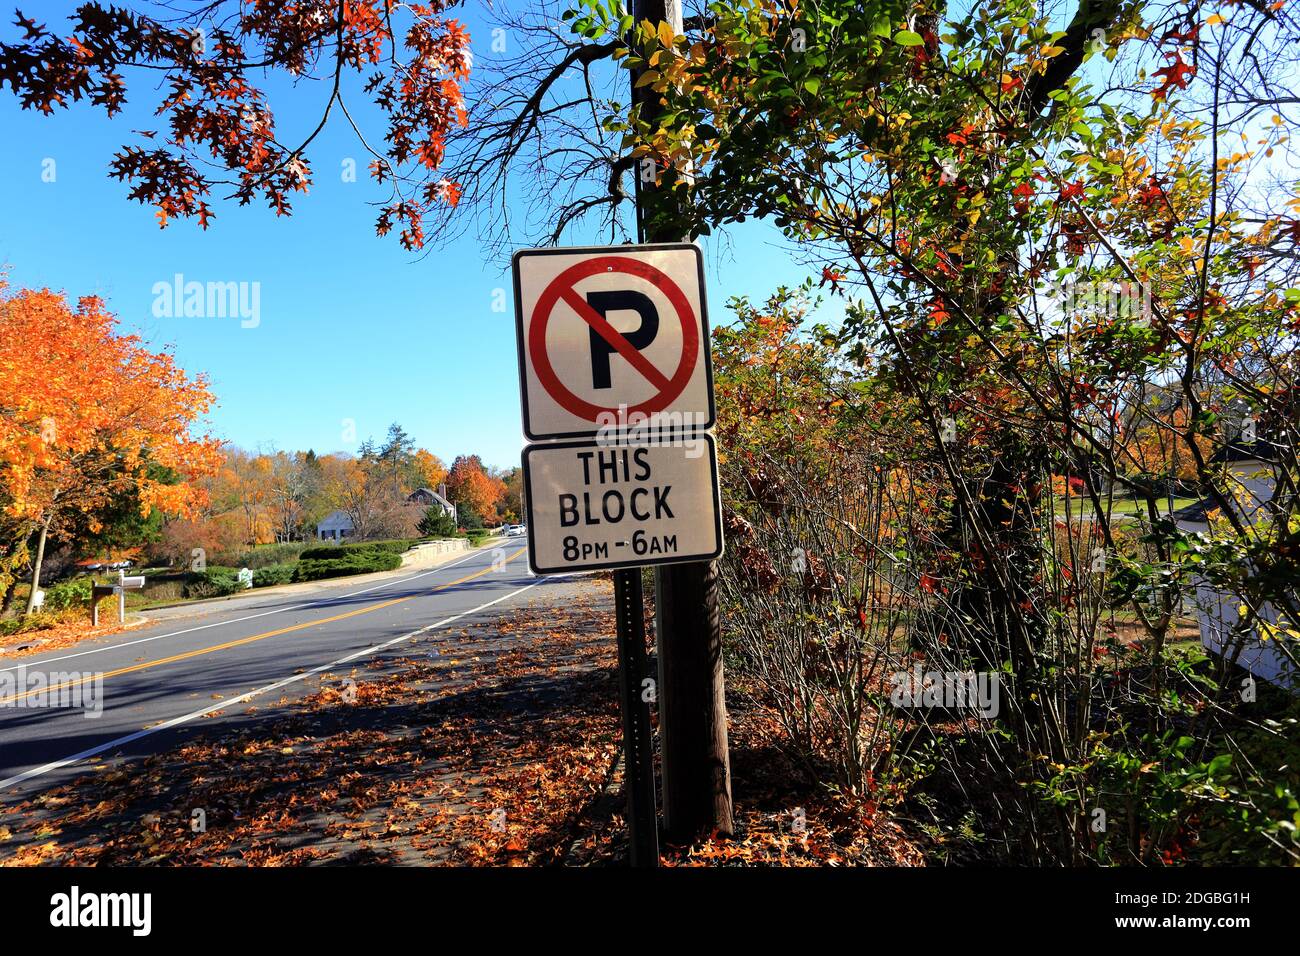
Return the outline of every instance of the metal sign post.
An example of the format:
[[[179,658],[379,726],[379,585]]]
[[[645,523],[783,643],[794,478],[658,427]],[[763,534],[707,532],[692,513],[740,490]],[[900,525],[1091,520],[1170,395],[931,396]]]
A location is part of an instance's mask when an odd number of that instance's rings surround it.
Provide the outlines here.
[[[630,862],[633,867],[657,867],[659,858],[653,752],[653,736],[650,722],[649,697],[643,686],[648,670],[645,637],[643,595],[639,569],[631,568],[614,571],[620,697],[624,742],[624,770],[630,850]]]
[[[116,591],[116,587],[112,585],[100,585],[94,584],[92,579],[91,597],[92,627],[99,627],[99,601],[104,597],[113,595]]]

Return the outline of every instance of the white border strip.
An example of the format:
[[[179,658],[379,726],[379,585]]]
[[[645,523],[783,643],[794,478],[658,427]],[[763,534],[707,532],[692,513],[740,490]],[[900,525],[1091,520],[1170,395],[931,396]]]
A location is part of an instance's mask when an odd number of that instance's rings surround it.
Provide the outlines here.
[[[28,770],[0,781],[0,790],[19,783],[80,762],[91,757],[151,735],[186,723],[300,681],[363,657],[373,655],[391,646],[444,626],[466,616],[474,614],[544,583],[537,581],[471,609],[373,646],[365,648],[343,657],[190,713],[115,739],[73,755]],[[544,580],[553,580],[567,576],[554,575]]]

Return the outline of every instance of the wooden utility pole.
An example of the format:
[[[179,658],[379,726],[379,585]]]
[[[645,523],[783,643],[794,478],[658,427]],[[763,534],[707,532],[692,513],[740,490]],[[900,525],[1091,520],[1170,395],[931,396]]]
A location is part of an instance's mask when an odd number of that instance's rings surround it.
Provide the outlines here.
[[[662,751],[664,827],[668,840],[684,843],[713,832],[729,835],[733,832],[732,806],[720,624],[717,602],[717,564],[713,562],[660,566],[656,578],[656,630],[658,637],[659,689],[659,723]]]
[[[656,573],[656,629],[659,675],[657,694],[662,760],[664,831],[671,842],[686,843],[713,832],[730,835],[733,831],[732,808],[716,564],[712,561],[660,566]],[[670,191],[673,182],[668,176],[658,187],[638,163],[635,175],[639,240],[646,243],[690,240],[685,229],[664,225],[672,220],[648,215],[647,191]],[[635,22],[669,23],[678,36],[684,31],[680,0],[632,0]],[[647,87],[635,89],[639,71],[633,73],[633,102],[641,102],[643,118],[653,119],[659,96]]]

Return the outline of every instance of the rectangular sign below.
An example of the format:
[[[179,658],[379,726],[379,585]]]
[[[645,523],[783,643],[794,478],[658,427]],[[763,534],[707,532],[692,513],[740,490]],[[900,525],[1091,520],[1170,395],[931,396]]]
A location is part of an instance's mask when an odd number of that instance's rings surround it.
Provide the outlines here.
[[[723,546],[715,444],[712,435],[704,434],[672,443],[603,444],[592,441],[529,446],[524,450],[523,463],[529,532],[529,563],[534,572],[544,574],[714,560],[722,554]]]

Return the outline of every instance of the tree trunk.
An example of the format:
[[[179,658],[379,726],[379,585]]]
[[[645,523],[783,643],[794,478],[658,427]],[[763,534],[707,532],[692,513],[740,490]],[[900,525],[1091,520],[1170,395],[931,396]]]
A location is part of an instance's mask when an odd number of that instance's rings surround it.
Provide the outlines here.
[[[40,577],[50,521],[48,517],[40,528],[35,556],[33,559],[31,581],[31,589],[28,599],[25,614],[30,615],[34,612],[36,595],[39,588]]]

